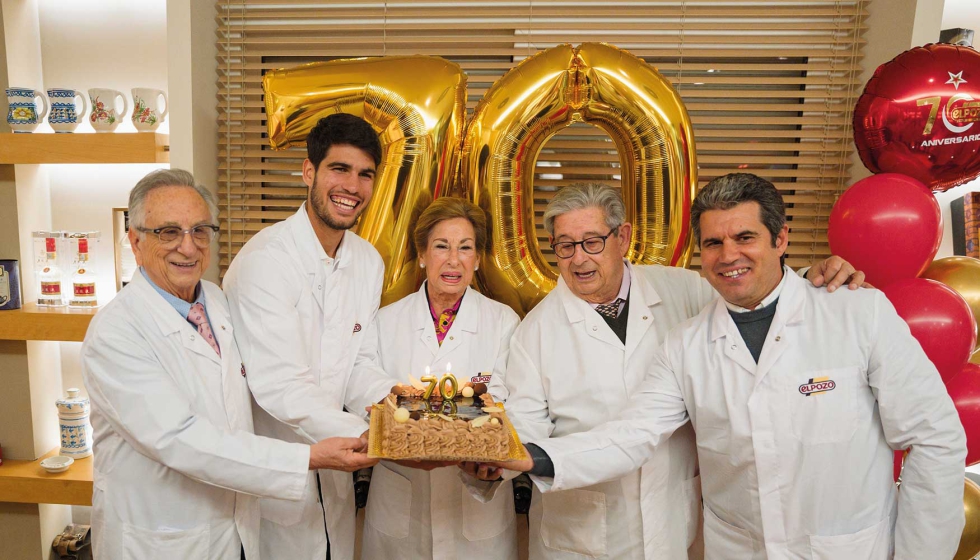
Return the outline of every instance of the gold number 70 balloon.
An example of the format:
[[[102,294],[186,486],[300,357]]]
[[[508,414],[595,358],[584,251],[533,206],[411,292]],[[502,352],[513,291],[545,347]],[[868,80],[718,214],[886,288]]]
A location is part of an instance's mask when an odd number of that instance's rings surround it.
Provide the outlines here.
[[[318,119],[338,111],[361,116],[379,130],[385,151],[373,200],[361,220],[358,233],[376,246],[387,264],[383,303],[394,301],[416,290],[420,280],[409,230],[412,215],[436,197],[452,193],[471,198],[489,214],[490,247],[476,278],[481,289],[524,315],[556,285],[557,275],[537,246],[532,194],[534,168],[540,148],[553,136],[574,122],[590,123],[608,132],[620,153],[623,193],[629,221],[635,226],[628,258],[635,263],[687,266],[692,250],[688,216],[697,181],[694,142],[689,117],[676,91],[649,64],[625,51],[602,43],[586,43],[577,48],[564,44],[531,56],[498,80],[487,92],[463,130],[466,78],[458,66],[441,58],[421,56],[341,60],[269,72],[264,78],[269,136],[273,148],[301,144]]]

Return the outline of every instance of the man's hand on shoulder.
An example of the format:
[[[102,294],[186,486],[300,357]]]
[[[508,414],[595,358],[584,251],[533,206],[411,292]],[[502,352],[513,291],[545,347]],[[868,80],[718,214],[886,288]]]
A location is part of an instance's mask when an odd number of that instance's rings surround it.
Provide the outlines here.
[[[865,283],[865,273],[858,270],[844,259],[835,255],[813,265],[807,272],[806,278],[816,287],[826,286],[827,292],[832,292],[846,283],[849,289],[854,290],[860,287],[871,288],[871,284]]]

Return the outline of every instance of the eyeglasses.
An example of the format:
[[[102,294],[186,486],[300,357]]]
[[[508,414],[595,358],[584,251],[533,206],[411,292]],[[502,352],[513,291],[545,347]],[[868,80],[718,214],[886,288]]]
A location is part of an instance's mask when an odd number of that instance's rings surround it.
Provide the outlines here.
[[[599,236],[591,237],[575,242],[560,242],[552,243],[551,246],[556,256],[563,259],[571,258],[574,254],[576,245],[581,245],[583,250],[589,254],[600,254],[604,249],[607,238],[619,229],[620,226],[615,226],[606,236]]]
[[[215,225],[201,225],[186,229],[181,229],[180,227],[170,226],[153,229],[139,227],[135,228],[142,233],[151,233],[157,236],[161,244],[165,246],[171,245],[175,246],[181,242],[185,234],[190,234],[193,242],[198,248],[203,249],[208,247],[219,230],[219,226]]]

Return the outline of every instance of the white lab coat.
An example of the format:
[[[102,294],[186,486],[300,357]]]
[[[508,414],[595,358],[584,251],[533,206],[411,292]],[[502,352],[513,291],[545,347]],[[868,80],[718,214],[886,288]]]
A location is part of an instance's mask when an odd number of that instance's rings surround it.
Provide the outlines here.
[[[383,462],[374,467],[364,524],[363,559],[428,558],[435,560],[462,560],[477,557],[488,560],[517,560],[518,556],[513,490],[508,481],[489,503],[483,503],[464,490],[457,466],[425,471]],[[383,369],[403,383],[408,383],[408,374],[420,378],[428,366],[436,377],[444,373],[447,362],[451,362],[453,373],[462,381],[484,372],[494,375],[503,375],[509,352],[510,339],[519,322],[517,314],[510,308],[468,288],[449,332],[440,347],[436,335],[424,286],[418,291],[380,310],[378,319]]]
[[[962,505],[965,438],[958,416],[938,374],[882,292],[865,290],[828,293],[788,274],[758,365],[754,362],[722,300],[670,334],[623,418],[591,432],[540,443],[555,462],[554,490],[591,484],[628,469],[657,453],[654,446],[689,418],[696,430],[704,493],[705,551],[709,560],[889,560],[949,560],[956,550],[965,519]],[[893,482],[893,449],[909,448],[900,491]]]
[[[256,432],[286,441],[309,443],[332,436],[357,437],[367,429],[365,407],[388,394],[393,384],[377,363],[377,337],[374,321],[379,306],[384,267],[378,252],[366,241],[349,231],[344,234],[335,262],[329,262],[312,228],[303,204],[295,215],[260,232],[240,250],[223,280],[255,404],[254,411]],[[354,551],[355,515],[352,474],[321,469],[318,474],[321,491],[318,501],[316,475],[311,473],[310,491],[302,502],[262,500],[262,547],[265,556],[295,560],[322,560],[326,554],[326,523],[332,560],[352,560]]]
[[[507,413],[523,441],[538,442],[547,439],[585,431],[617,417],[640,384],[667,330],[696,314],[717,295],[696,272],[672,267],[627,265],[631,275],[627,336],[625,346],[590,304],[574,295],[563,281],[528,314],[514,334],[505,382]],[[679,430],[646,464],[621,478],[577,490],[541,494],[535,487],[530,514],[530,558],[564,560],[587,558],[619,559],[686,559],[699,527],[700,487],[693,435],[689,426]]]
[[[209,320],[222,352],[221,357],[202,339],[195,328],[161,297],[140,273],[135,275],[132,282],[95,316],[87,332],[81,353],[82,375],[91,400],[94,435],[94,482],[92,523],[95,558],[110,560],[215,560],[239,560],[242,544],[250,560],[259,559],[259,496],[276,496],[299,501],[308,488],[309,447],[253,435],[249,393],[223,294],[210,282],[202,282]]]

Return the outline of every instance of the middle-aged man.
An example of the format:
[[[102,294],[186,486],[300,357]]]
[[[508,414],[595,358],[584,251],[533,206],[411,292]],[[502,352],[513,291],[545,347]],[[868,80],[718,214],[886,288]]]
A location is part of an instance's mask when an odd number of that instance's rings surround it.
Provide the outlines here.
[[[672,457],[658,463],[658,457],[673,449],[671,433],[690,422],[694,428],[703,486],[705,555],[709,560],[897,560],[952,559],[965,522],[962,502],[965,434],[938,373],[881,291],[862,290],[834,295],[810,287],[781,264],[789,239],[782,198],[771,183],[751,174],[733,174],[714,179],[699,194],[692,208],[692,224],[706,278],[723,297],[669,333],[625,411],[615,421],[563,438],[530,440],[537,447],[535,465],[554,477],[537,479],[546,490],[590,487],[630,473],[640,465],[671,468]],[[893,449],[909,449],[900,490],[893,483]]]
[[[210,246],[216,231],[217,208],[209,191],[195,184],[190,172],[175,169],[155,171],[139,181],[130,194],[130,239],[141,272],[91,322],[82,349],[82,374],[93,405],[94,451],[93,533],[95,558],[118,560],[144,559],[259,559],[259,505],[255,496],[271,496],[299,500],[309,490],[308,470],[318,468],[353,470],[375,463],[366,457],[363,439],[334,438],[309,446],[253,435],[249,392],[223,295],[216,285],[200,280],[210,258]]]
[[[394,382],[379,367],[375,321],[383,283],[383,264],[380,255],[368,242],[349,231],[370,201],[382,150],[377,134],[366,121],[350,114],[335,114],[321,119],[307,137],[308,158],[303,163],[303,180],[309,188],[308,198],[295,215],[260,232],[243,247],[227,272],[224,284],[255,403],[255,432],[287,441],[307,442],[330,436],[358,436],[368,428],[363,416],[365,407],[388,394]],[[351,560],[354,554],[355,514],[352,476],[328,471],[314,475],[309,492],[302,503],[262,499],[262,547],[264,556],[294,560]]]
[[[639,385],[668,329],[696,314],[718,295],[695,271],[672,267],[632,265],[624,259],[632,236],[623,201],[615,188],[594,184],[578,184],[561,189],[545,211],[544,224],[551,237],[561,274],[557,287],[530,312],[515,332],[503,388],[495,377],[491,392],[508,395],[506,402],[509,417],[523,440],[533,441],[585,431],[617,416]],[[700,483],[692,429],[685,425],[651,459],[620,478],[581,489],[543,494],[535,490],[530,513],[530,558],[562,560],[589,558],[616,559],[687,559],[690,546],[694,557],[699,554]],[[810,271],[815,283],[821,283],[826,270],[829,290],[841,285],[854,269],[834,257]],[[850,282],[855,289],[863,280],[863,273],[856,273]]]

